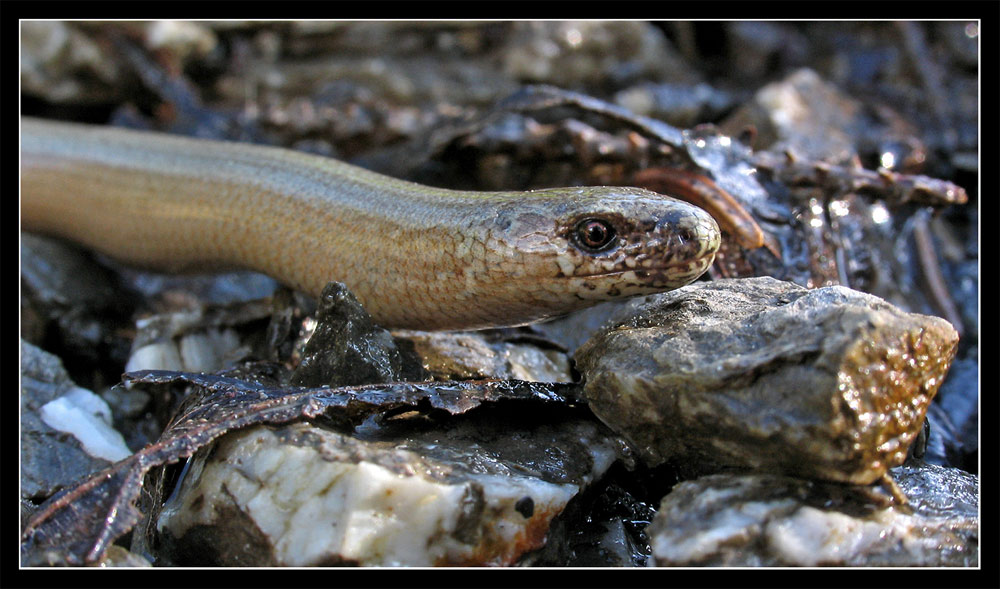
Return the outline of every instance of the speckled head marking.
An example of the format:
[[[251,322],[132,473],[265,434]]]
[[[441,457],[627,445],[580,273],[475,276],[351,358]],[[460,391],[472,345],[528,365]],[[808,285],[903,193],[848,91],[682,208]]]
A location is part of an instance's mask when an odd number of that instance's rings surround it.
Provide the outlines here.
[[[674,289],[692,282],[709,267],[720,244],[720,231],[714,219],[702,209],[676,199],[641,189],[599,187],[595,188],[560,189],[561,204],[541,217],[519,203],[520,214],[509,225],[518,250],[529,251],[536,256],[550,256],[552,279],[573,282],[576,288],[568,289],[576,298],[593,300],[647,294]],[[577,191],[573,198],[565,198],[566,191]],[[531,194],[542,196],[547,191],[541,190]]]

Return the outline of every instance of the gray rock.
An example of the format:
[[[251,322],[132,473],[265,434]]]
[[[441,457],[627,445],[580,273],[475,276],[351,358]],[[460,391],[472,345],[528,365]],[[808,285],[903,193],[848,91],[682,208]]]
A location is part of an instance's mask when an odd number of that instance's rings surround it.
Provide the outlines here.
[[[138,319],[135,324],[136,331],[129,358],[125,365],[125,372],[144,370],[166,370],[196,372],[215,372],[231,368],[239,360],[252,355],[253,337],[254,325],[262,323],[271,315],[272,306],[270,299],[263,299],[217,304],[205,302],[192,296],[190,308],[162,313]]]
[[[127,324],[137,300],[130,293],[120,287],[114,272],[96,262],[91,254],[77,246],[58,240],[22,232],[20,256],[22,293],[21,306],[24,319],[21,330],[22,337],[34,344],[61,350],[60,354],[67,366],[85,366],[92,369],[111,359],[112,366],[127,353],[128,340],[118,331]]]
[[[507,565],[543,544],[550,522],[583,487],[602,475],[618,456],[622,446],[591,420],[557,419],[553,424],[525,417],[516,422],[487,410],[448,428],[419,429],[425,418],[419,415],[398,415],[387,428],[367,428],[353,436],[300,423],[282,428],[255,427],[228,434],[209,452],[201,452],[160,516],[158,526],[176,564],[246,566],[296,566],[355,564],[364,566]]]
[[[110,410],[102,400],[91,392],[77,386],[69,377],[58,358],[22,340],[21,347],[20,441],[21,499],[45,499],[83,477],[100,470],[130,453],[120,435],[110,427]]]
[[[305,347],[301,363],[291,377],[291,384],[298,386],[319,386],[328,385],[332,387],[398,381],[404,378],[404,358],[389,332],[375,324],[356,298],[343,284],[333,282],[325,287],[318,304],[316,328]]]
[[[115,291],[113,273],[96,262],[85,250],[58,240],[29,233],[21,232],[21,276],[24,285],[40,304],[57,307],[82,314],[84,309],[90,313],[99,313],[121,304],[120,293]]]
[[[749,125],[758,130],[756,145],[758,149],[766,148],[779,153],[788,149],[805,158],[846,165],[856,155],[855,136],[859,134],[862,105],[837,89],[834,85],[825,81],[813,70],[804,67],[784,79],[762,87],[750,102],[741,107],[722,124],[723,131],[736,135]]]
[[[626,317],[645,301],[645,296],[625,299],[608,301],[550,320],[533,324],[529,327],[534,331],[566,348],[572,355],[607,323],[621,317]]]
[[[730,467],[859,484],[871,483],[905,460],[907,449],[920,430],[924,415],[954,356],[958,335],[944,319],[903,312],[879,298],[838,286],[810,290],[768,277],[696,284],[648,299],[628,320],[607,327],[577,351],[578,368],[587,378],[583,395],[597,416],[632,443],[650,466],[670,461],[688,474],[707,473]]]
[[[402,340],[408,342],[429,377],[436,380],[499,379],[514,379],[538,382],[573,382],[569,359],[565,352],[555,349],[546,349],[528,342],[509,341],[502,338],[491,337],[485,332],[451,332],[393,331],[398,344]]]
[[[648,530],[655,566],[978,566],[979,527],[977,510],[978,478],[957,469],[925,465],[893,469],[892,476],[910,499],[912,514],[905,508],[881,506],[872,489],[769,475],[712,475],[679,484],[665,497]]]

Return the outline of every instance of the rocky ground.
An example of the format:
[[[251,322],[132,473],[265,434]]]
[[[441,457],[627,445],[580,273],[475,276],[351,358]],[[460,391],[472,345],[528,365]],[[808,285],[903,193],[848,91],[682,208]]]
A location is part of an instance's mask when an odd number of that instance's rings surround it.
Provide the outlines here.
[[[711,566],[978,567],[979,556],[979,295],[978,25],[974,22],[115,22],[24,21],[21,25],[21,114],[284,146],[335,157],[390,175],[448,188],[486,190],[605,184],[642,186],[686,199],[713,213],[725,236],[715,264],[701,280],[675,292],[602,305],[535,326],[470,332],[388,331],[374,324],[350,293],[334,283],[317,302],[253,273],[173,277],[143,272],[45,237],[21,234],[21,565],[178,566]]]

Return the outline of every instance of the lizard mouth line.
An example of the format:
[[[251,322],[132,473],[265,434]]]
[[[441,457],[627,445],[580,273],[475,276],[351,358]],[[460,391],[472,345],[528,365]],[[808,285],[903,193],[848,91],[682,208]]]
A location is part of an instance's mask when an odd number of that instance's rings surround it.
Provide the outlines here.
[[[689,275],[694,268],[706,269],[713,261],[715,256],[715,252],[711,252],[698,257],[692,258],[683,262],[646,267],[636,267],[604,272],[597,272],[586,274],[575,274],[570,277],[593,277],[616,276],[625,274],[630,272],[634,273],[659,274],[669,273],[672,270],[685,270],[682,274]]]

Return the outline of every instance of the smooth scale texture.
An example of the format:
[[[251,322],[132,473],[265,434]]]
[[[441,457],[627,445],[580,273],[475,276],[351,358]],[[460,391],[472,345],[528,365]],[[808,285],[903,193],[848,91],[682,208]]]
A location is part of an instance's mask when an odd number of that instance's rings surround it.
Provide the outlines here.
[[[382,326],[421,329],[470,329],[523,324],[575,310],[611,298],[669,290],[691,282],[708,268],[720,243],[719,227],[705,211],[678,200],[636,188],[608,187],[559,188],[525,192],[477,192],[444,190],[394,179],[331,159],[279,148],[23,118],[21,122],[21,228],[73,240],[125,262],[161,271],[245,268],[260,271],[316,297],[329,281],[343,281]],[[592,218],[608,223],[616,236],[606,249],[594,253],[580,246],[575,231],[581,222]]]

